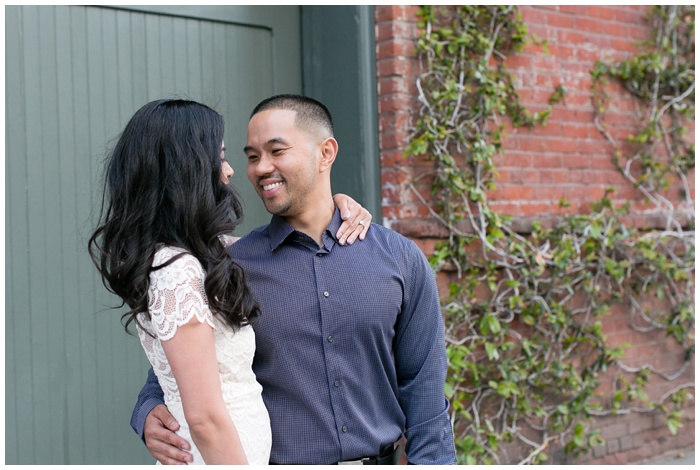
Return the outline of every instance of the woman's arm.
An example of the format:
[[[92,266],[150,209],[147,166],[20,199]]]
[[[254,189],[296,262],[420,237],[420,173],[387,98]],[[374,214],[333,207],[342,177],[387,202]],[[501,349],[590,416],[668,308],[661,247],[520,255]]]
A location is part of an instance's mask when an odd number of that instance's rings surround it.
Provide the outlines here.
[[[369,228],[372,218],[371,213],[364,208],[351,197],[344,194],[335,194],[333,198],[340,211],[343,222],[336,235],[340,245],[344,245],[345,243],[352,244],[356,238],[363,240]]]
[[[214,340],[214,329],[207,323],[201,321],[194,315],[187,324],[179,326],[174,336],[170,339],[161,343],[179,388],[185,415],[193,441],[207,464],[248,464],[247,460],[237,431],[223,400],[220,378]]]

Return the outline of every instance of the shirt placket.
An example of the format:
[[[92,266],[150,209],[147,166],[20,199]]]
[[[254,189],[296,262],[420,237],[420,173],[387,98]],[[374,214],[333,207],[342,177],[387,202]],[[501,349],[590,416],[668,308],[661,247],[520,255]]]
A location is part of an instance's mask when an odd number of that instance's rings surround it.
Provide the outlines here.
[[[334,314],[334,295],[338,293],[334,292],[332,280],[334,274],[327,272],[333,261],[329,258],[330,254],[325,248],[321,248],[314,258],[314,267],[319,293],[319,299],[321,319],[321,325],[328,392],[333,410],[333,415],[341,451],[338,460],[343,460],[342,455],[346,447],[345,443],[351,430],[350,418],[343,405],[343,375],[337,359],[342,355],[342,339],[337,336],[338,329]]]

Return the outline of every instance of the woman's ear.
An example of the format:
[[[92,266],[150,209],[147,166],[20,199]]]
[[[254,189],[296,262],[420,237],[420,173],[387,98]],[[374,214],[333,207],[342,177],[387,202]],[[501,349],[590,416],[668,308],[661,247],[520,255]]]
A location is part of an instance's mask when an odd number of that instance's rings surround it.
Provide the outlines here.
[[[324,140],[321,144],[321,159],[319,163],[319,169],[321,172],[325,171],[329,171],[336,157],[338,150],[338,143],[333,137],[329,137]]]

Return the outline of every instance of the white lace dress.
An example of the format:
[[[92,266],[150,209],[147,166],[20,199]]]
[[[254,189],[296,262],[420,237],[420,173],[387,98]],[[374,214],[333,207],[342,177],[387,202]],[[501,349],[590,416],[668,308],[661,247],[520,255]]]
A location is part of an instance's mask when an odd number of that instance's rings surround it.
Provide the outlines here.
[[[150,321],[141,313],[138,320],[154,337],[138,327],[139,338],[163,390],[165,404],[180,424],[177,434],[190,442],[195,464],[205,464],[192,439],[185,418],[178,387],[161,344],[175,335],[178,327],[187,323],[194,316],[201,322],[205,322],[215,330],[215,343],[221,381],[223,397],[240,437],[244,451],[250,464],[268,465],[271,445],[271,434],[269,417],[261,396],[262,387],[257,381],[252,369],[252,363],[255,350],[255,338],[253,328],[247,325],[235,332],[210,312],[204,289],[204,272],[198,260],[188,253],[168,266],[150,274],[149,303]],[[153,264],[157,267],[184,250],[171,247],[161,247],[156,253]]]

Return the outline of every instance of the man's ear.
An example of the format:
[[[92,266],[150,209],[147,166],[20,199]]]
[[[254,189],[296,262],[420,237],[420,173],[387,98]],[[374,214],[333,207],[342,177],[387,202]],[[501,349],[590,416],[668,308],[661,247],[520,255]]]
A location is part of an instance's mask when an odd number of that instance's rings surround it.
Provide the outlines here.
[[[319,171],[323,172],[325,171],[329,171],[336,157],[338,150],[338,143],[333,137],[329,137],[324,140],[321,144],[321,158],[319,164]]]

